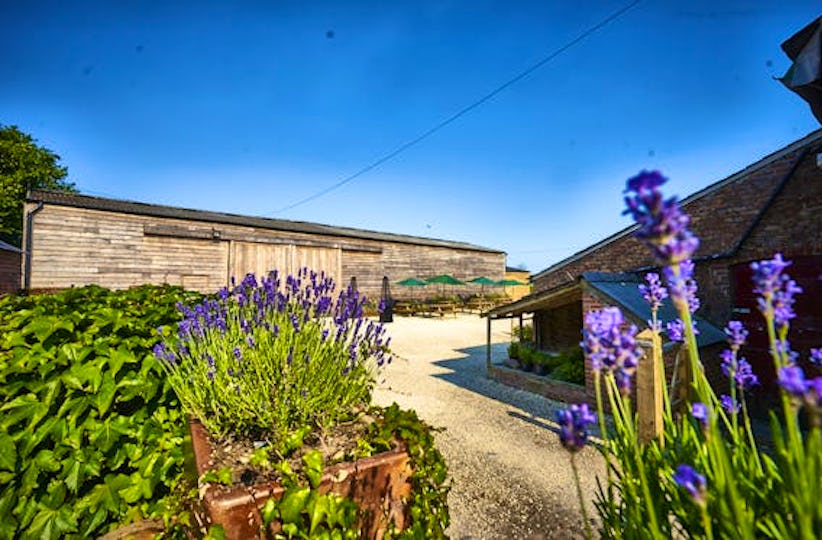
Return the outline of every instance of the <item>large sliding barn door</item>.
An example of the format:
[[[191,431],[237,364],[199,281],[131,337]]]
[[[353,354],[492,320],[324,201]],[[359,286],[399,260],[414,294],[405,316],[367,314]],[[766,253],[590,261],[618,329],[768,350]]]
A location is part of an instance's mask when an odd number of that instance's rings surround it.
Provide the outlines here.
[[[328,248],[296,246],[295,255],[295,265],[291,271],[295,271],[302,267],[306,267],[319,273],[324,271],[326,275],[338,280],[341,275],[341,250],[338,248]]]
[[[294,273],[300,268],[305,266],[318,272],[322,271],[336,279],[340,274],[341,257],[339,248],[297,246],[292,244],[274,244],[255,242],[232,241],[228,273],[228,278],[234,276],[238,283],[248,273],[254,273],[259,277],[267,275],[271,270],[277,269],[281,276]]]

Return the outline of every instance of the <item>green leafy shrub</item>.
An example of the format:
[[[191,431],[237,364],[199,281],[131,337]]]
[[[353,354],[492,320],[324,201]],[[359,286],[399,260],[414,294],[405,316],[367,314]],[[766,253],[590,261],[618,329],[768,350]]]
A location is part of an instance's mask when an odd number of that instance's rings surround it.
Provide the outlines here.
[[[552,370],[550,374],[551,378],[579,385],[583,385],[585,381],[585,375],[584,364],[581,362],[575,362],[567,361],[562,363]]]
[[[549,376],[555,379],[579,385],[583,385],[585,381],[585,377],[584,354],[581,347],[577,346],[566,350],[559,354],[552,357],[549,362],[551,371]]]
[[[515,342],[511,342],[508,347],[508,357],[512,359],[520,359],[520,347],[519,343]]]
[[[57,294],[0,298],[0,517],[0,538],[88,538],[97,536],[121,523],[164,514],[172,490],[182,476],[185,420],[150,350],[158,340],[155,328],[178,320],[174,304],[199,299],[200,295],[172,287],[145,286],[117,293],[90,285]]]
[[[535,350],[523,344],[520,344],[519,351],[519,360],[520,364],[525,370],[529,370],[533,368],[534,360],[535,355],[537,354]]]
[[[514,336],[517,340],[521,342],[528,343],[533,342],[533,328],[532,324],[527,324],[515,327],[513,332]]]

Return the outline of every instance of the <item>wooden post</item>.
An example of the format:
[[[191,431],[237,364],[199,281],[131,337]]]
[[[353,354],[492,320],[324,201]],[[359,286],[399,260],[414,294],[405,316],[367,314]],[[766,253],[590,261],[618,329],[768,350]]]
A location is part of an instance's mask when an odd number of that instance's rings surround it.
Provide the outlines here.
[[[637,335],[639,345],[645,350],[639,361],[636,374],[637,396],[638,434],[640,442],[644,444],[655,438],[661,438],[663,431],[663,397],[662,364],[662,348],[660,336],[648,329]]]
[[[491,317],[486,315],[487,323],[487,331],[486,354],[486,366],[487,376],[490,376],[491,364]]]
[[[675,380],[671,393],[672,405],[672,410],[681,412],[685,409],[687,402],[693,400],[692,389],[693,375],[691,371],[691,367],[690,360],[688,356],[688,349],[686,344],[682,344],[676,352],[676,366],[674,374]]]

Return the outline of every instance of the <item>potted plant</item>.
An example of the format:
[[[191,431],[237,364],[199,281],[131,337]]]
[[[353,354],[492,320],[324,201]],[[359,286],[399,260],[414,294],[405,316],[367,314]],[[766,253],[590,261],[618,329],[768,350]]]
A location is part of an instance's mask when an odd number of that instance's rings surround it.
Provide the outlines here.
[[[371,394],[377,374],[390,360],[385,327],[362,316],[366,300],[350,287],[335,295],[334,280],[304,268],[282,282],[276,270],[258,282],[252,273],[231,290],[226,288],[193,307],[178,305],[183,317],[175,333],[161,328],[164,340],[154,349],[183,408],[190,414],[192,439],[205,509],[213,523],[222,526],[228,538],[251,538],[271,533],[284,537],[332,534],[341,538],[381,538],[387,531],[400,532],[411,527],[442,529],[448,522],[444,466],[427,429],[412,412],[372,407]],[[410,512],[422,489],[429,512]],[[437,478],[423,489],[420,474],[431,474],[435,468]]]
[[[520,343],[519,352],[519,360],[521,369],[529,372],[533,370],[534,364],[535,355],[535,351],[531,348]]]
[[[509,345],[507,350],[508,356],[504,363],[508,366],[516,369],[520,367],[519,356],[520,358],[520,346],[518,342],[511,342]]]
[[[543,352],[538,350],[533,350],[533,369],[534,373],[538,375],[543,376],[547,375],[550,370],[550,364],[551,358],[547,354]]]

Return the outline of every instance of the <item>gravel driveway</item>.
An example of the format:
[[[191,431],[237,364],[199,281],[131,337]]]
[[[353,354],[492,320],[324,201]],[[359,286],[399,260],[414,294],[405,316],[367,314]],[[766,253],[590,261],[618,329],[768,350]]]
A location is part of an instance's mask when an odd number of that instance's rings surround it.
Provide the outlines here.
[[[431,425],[446,429],[436,435],[438,447],[444,454],[453,486],[449,496],[449,506],[452,522],[448,532],[452,539],[563,539],[584,538],[584,527],[579,511],[568,453],[561,446],[556,433],[555,410],[564,405],[527,392],[510,388],[485,378],[486,320],[476,316],[462,315],[454,319],[397,317],[387,326],[395,356],[374,393],[376,403],[387,405],[395,402],[406,408],[412,408]],[[586,448],[576,456],[584,493],[588,496],[588,513],[592,516],[596,474],[604,475],[604,462],[594,449]],[[508,321],[495,321],[492,327],[492,361],[499,362],[505,357],[511,331]]]

